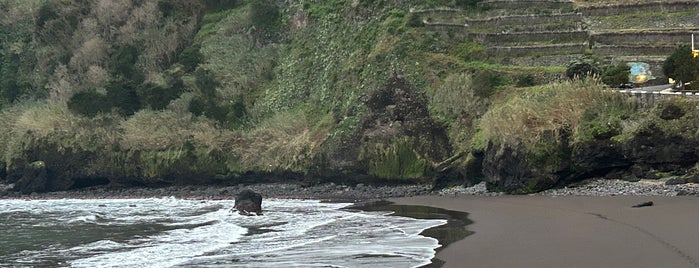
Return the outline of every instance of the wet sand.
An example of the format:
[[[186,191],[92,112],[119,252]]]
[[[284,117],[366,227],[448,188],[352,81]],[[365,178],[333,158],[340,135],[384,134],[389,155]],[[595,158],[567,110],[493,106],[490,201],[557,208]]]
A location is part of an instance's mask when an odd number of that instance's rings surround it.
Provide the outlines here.
[[[397,204],[430,206],[469,213],[468,218],[475,223],[466,226],[467,230],[475,233],[449,245],[438,252],[437,258],[445,262],[443,267],[699,267],[699,197],[620,196],[610,197],[571,196],[567,197],[533,196],[504,196],[494,197],[472,196],[440,197],[438,195],[389,199]],[[637,208],[631,206],[653,200],[654,206]]]

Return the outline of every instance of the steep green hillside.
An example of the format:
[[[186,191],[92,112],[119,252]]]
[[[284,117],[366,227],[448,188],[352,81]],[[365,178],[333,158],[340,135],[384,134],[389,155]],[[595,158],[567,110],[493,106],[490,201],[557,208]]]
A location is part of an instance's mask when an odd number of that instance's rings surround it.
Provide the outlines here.
[[[467,148],[473,120],[483,113],[489,96],[522,72],[498,72],[489,67],[471,66],[460,57],[468,54],[472,45],[424,30],[422,23],[408,11],[414,7],[448,6],[475,10],[477,1],[290,1],[189,1],[167,0],[135,1],[1,1],[0,5],[11,16],[3,17],[0,34],[2,38],[2,122],[6,130],[0,141],[9,182],[22,181],[23,170],[35,161],[44,161],[52,177],[40,189],[57,190],[109,182],[113,184],[235,183],[240,181],[301,178],[311,181],[354,181],[404,183],[432,180],[436,164]],[[453,95],[483,100],[477,108],[455,108]]]
[[[533,191],[601,172],[573,161],[571,146],[583,146],[600,137],[634,136],[635,130],[621,126],[644,124],[635,105],[619,95],[606,94],[595,80],[558,83],[566,69],[556,59],[588,40],[578,34],[582,21],[577,14],[571,23],[556,23],[575,7],[569,2],[554,3],[537,17],[542,23],[510,29],[524,14],[492,20],[512,2],[468,0],[447,1],[311,0],[277,1],[163,0],[91,1],[69,0],[0,0],[0,45],[0,124],[5,130],[0,136],[0,162],[4,165],[2,177],[22,192],[59,190],[96,185],[154,185],[283,181],[361,183],[433,183],[442,186],[487,180],[491,188],[515,192]],[[479,38],[465,37],[462,27],[434,21],[438,18],[469,20]],[[517,53],[554,63],[521,65]],[[564,30],[564,34],[530,34],[536,29]],[[45,169],[42,177],[30,176],[37,169]],[[494,29],[510,32],[486,34]]]

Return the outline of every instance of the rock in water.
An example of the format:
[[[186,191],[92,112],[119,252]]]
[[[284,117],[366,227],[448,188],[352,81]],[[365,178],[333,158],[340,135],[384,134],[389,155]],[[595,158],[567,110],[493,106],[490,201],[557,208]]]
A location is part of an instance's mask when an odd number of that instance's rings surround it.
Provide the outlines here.
[[[634,208],[638,208],[642,207],[653,206],[653,202],[651,201],[646,202],[642,203],[632,206]]]
[[[235,203],[234,207],[241,215],[245,215],[249,216],[254,215],[262,215],[262,210],[261,205],[262,201],[262,197],[260,194],[248,189],[246,189],[237,194],[235,198]]]

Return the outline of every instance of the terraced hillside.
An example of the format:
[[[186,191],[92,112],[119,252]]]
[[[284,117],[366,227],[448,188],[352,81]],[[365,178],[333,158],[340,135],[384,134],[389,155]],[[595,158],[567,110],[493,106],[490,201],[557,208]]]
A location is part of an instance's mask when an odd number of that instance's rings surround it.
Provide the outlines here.
[[[642,61],[650,63],[655,74],[660,74],[662,62],[678,46],[691,44],[691,33],[699,33],[699,1],[663,1],[661,2],[639,3],[631,3],[613,6],[598,4],[586,6],[581,6],[577,9],[584,17],[589,30],[591,47],[594,54],[602,56],[609,61]]]
[[[608,64],[624,61],[642,61],[650,63],[654,68],[655,73],[659,73],[662,61],[680,44],[689,44],[691,33],[699,32],[699,1],[661,1],[653,2],[631,1],[618,1],[611,5],[608,1],[585,0],[573,1],[549,0],[487,0],[480,3],[478,12],[467,12],[456,9],[413,10],[424,20],[426,26],[434,31],[443,32],[482,44],[486,49],[489,62],[509,65],[526,66],[562,66],[585,54],[593,54],[598,56]]]

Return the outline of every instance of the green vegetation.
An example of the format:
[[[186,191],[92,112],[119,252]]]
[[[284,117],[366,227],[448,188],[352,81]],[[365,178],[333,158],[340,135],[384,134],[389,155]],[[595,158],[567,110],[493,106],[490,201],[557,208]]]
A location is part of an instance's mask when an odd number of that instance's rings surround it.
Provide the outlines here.
[[[614,87],[618,87],[620,85],[625,84],[629,82],[630,67],[625,64],[621,63],[614,66],[607,66],[604,70],[601,75],[601,81],[607,85]]]
[[[687,10],[680,12],[655,12],[651,11],[647,12],[638,12],[615,15],[592,17],[592,25],[599,29],[620,30],[632,28],[640,30],[681,28],[683,24],[696,18],[696,11],[692,10]]]
[[[599,64],[588,57],[570,66],[530,64],[524,67],[506,61],[512,57],[497,54],[490,44],[472,35],[433,27],[416,10],[435,8],[463,9],[465,14],[486,14],[478,0],[408,1],[349,0],[257,1],[173,0],[81,1],[47,0],[28,1],[0,0],[0,9],[8,12],[0,21],[0,125],[6,130],[0,137],[0,163],[11,174],[36,161],[42,161],[58,183],[54,190],[71,188],[74,179],[101,183],[154,185],[245,182],[270,175],[281,177],[292,174],[310,181],[354,181],[356,177],[367,183],[424,183],[442,172],[467,173],[490,179],[479,163],[502,156],[509,149],[528,159],[522,168],[547,180],[521,182],[524,193],[553,185],[556,174],[570,165],[571,146],[595,140],[632,138],[628,126],[638,113],[625,97],[608,91],[595,79],[562,81],[568,70],[570,78],[600,73]],[[627,71],[617,65],[602,72],[604,83],[616,84]],[[551,56],[533,50],[528,55],[536,62]],[[560,24],[567,28],[578,27],[575,21]]]
[[[681,83],[693,82],[699,78],[699,58],[693,57],[691,48],[688,46],[680,46],[666,60],[663,65],[663,71],[670,77]]]
[[[422,159],[419,153],[414,151],[408,141],[404,140],[400,141],[376,144],[366,144],[360,155],[360,159],[365,160],[369,168],[370,175],[391,180],[399,180],[405,182],[424,180],[426,178],[430,178],[433,172],[431,163],[427,159]]]
[[[588,77],[594,77],[599,76],[601,72],[598,66],[599,64],[596,58],[590,57],[583,57],[579,59],[570,63],[569,64],[566,70],[566,76],[570,79],[584,79]]]

